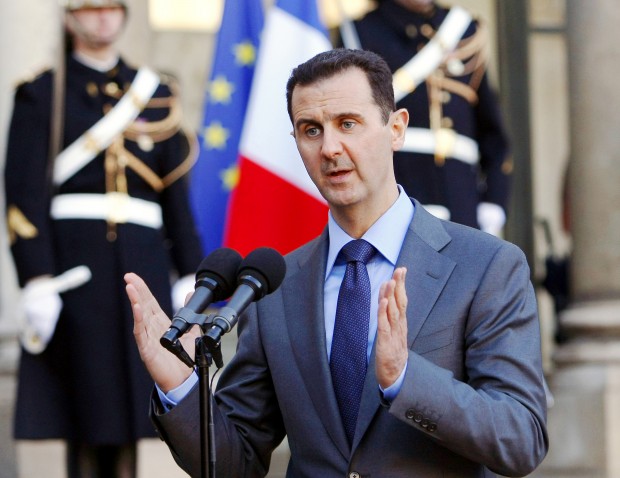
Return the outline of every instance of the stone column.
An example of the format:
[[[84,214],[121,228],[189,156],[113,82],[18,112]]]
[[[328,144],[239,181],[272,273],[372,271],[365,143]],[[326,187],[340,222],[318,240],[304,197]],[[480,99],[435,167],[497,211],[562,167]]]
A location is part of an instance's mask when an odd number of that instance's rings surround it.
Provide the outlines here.
[[[0,171],[4,171],[4,162],[6,147],[6,136],[12,111],[13,91],[18,82],[52,64],[60,29],[60,11],[57,1],[50,0],[0,1],[0,56],[2,63],[0,70]],[[15,445],[12,439],[13,408],[15,387],[15,374],[19,350],[16,338],[19,315],[19,309],[17,305],[18,291],[13,264],[9,252],[8,238],[6,230],[4,196],[4,176],[0,181],[0,462],[2,466],[0,476],[7,477],[18,476]]]
[[[620,139],[617,131],[620,124],[620,89],[616,83],[620,73],[620,50],[617,46],[620,39],[620,4],[615,0],[567,0],[567,32],[569,60],[571,155],[569,170],[569,183],[573,246],[571,261],[571,298],[569,307],[559,319],[569,339],[558,348],[555,357],[556,368],[550,383],[556,402],[549,412],[550,452],[540,470],[541,476],[580,476],[613,478],[620,476],[620,342]]]
[[[0,72],[0,171],[4,171],[4,164],[7,135],[12,110],[13,92],[17,83],[43,70],[52,66],[60,30],[60,8],[56,2],[45,0],[22,0],[18,2],[0,2],[1,27],[0,32],[0,57],[2,61]],[[10,257],[4,210],[4,177],[0,184],[0,281],[2,285],[0,289],[0,371],[12,370],[16,349],[11,342],[17,328],[18,312],[16,304],[17,300],[17,288],[13,264]]]

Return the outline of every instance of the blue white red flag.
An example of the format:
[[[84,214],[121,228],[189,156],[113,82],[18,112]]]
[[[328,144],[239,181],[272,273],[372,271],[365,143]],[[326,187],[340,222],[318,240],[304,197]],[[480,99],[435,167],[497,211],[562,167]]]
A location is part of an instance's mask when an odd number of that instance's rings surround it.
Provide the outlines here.
[[[199,136],[201,141],[199,158],[192,171],[190,193],[190,198],[195,218],[202,240],[203,250],[207,253],[222,246],[230,193],[236,187],[239,175],[238,162],[238,148],[255,69],[259,41],[264,21],[262,2],[258,0],[232,0],[225,2],[221,26],[218,34],[210,76],[206,86],[202,126]]]
[[[292,126],[286,110],[285,97],[286,83],[293,68],[318,53],[332,48],[325,27],[321,24],[316,0],[277,0],[274,6],[268,11],[260,45],[256,69],[241,139],[239,163],[239,182],[232,195],[226,223],[225,244],[237,250],[243,255],[260,246],[271,246],[284,254],[317,236],[325,226],[327,219],[327,205],[308,176],[291,135]]]

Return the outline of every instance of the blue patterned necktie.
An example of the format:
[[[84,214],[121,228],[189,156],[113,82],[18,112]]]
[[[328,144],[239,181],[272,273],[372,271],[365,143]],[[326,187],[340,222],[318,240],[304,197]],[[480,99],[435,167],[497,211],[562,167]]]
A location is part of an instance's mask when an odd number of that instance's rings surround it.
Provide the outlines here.
[[[371,289],[366,264],[376,253],[376,249],[369,243],[362,239],[349,242],[340,250],[340,257],[347,261],[346,271],[339,291],[331,350],[330,367],[335,392],[345,430],[350,444],[353,439],[367,367],[367,347],[369,327]]]

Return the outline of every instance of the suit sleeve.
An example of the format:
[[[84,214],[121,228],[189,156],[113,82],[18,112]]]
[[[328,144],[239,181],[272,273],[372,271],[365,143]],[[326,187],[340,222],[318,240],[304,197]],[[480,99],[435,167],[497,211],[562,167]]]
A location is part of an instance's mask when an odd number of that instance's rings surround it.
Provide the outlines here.
[[[261,344],[255,305],[251,305],[246,315],[242,316],[238,324],[239,348],[230,363],[224,368],[220,382],[227,385],[218,388],[214,399],[213,416],[215,427],[217,467],[217,476],[265,477],[269,469],[271,454],[284,438],[285,434],[283,422],[268,366]],[[200,476],[199,390],[196,388],[171,411],[163,413],[156,397],[152,401],[151,416],[162,437],[168,445],[177,463],[192,476]]]
[[[540,349],[540,336],[536,302],[525,257],[515,246],[504,243],[493,257],[472,300],[463,338],[464,368],[464,380],[457,379],[452,371],[440,367],[421,355],[410,351],[407,370],[403,386],[389,409],[392,415],[414,427],[443,446],[502,475],[509,476],[520,476],[528,474],[541,462],[547,451],[548,445],[545,422],[546,412]]]

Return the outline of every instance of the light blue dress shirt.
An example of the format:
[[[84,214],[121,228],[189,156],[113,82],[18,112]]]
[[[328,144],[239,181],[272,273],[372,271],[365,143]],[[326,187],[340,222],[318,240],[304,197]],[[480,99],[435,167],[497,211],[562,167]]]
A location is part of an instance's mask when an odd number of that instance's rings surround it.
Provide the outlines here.
[[[376,248],[378,252],[367,264],[367,268],[371,284],[371,305],[369,321],[369,331],[367,347],[367,361],[370,359],[376,335],[377,326],[378,299],[380,286],[391,279],[406,234],[413,217],[414,211],[413,203],[407,196],[403,189],[399,185],[399,195],[396,201],[370,228],[362,237]],[[329,239],[329,248],[326,266],[326,274],[324,290],[324,309],[327,355],[329,360],[331,353],[331,348],[339,289],[346,269],[346,263],[336,260],[342,247],[354,239],[347,234],[335,221],[330,212],[328,221]],[[393,399],[400,389],[404,375],[404,370],[399,379],[387,389],[383,391],[385,399],[389,401]]]
[[[378,297],[381,284],[391,279],[406,234],[414,213],[414,205],[399,185],[399,196],[395,202],[370,228],[362,237],[376,248],[378,253],[366,264],[371,284],[371,307],[369,321],[369,332],[367,348],[367,360],[370,359],[376,335],[377,327]],[[346,264],[336,260],[340,251],[344,245],[353,240],[335,221],[330,212],[328,219],[329,245],[324,290],[324,312],[327,356],[329,361],[331,353],[331,346],[335,321],[336,308],[339,289],[345,273]],[[199,379],[194,372],[183,384],[165,394],[158,389],[161,402],[167,409],[171,409],[185,397]],[[400,389],[406,370],[406,366],[398,380],[390,387],[382,391],[386,400],[392,401]]]

